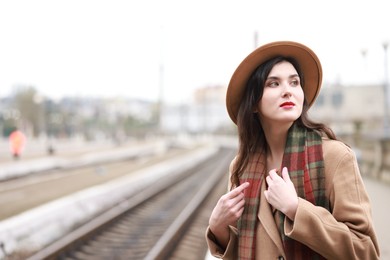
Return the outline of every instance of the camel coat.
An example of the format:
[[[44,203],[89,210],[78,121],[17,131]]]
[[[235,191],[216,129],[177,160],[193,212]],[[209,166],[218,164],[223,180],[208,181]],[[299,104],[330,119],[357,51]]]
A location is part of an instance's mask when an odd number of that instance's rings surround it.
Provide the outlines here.
[[[341,142],[323,138],[323,152],[325,175],[326,195],[329,199],[331,212],[321,207],[316,206],[300,197],[294,222],[286,219],[284,225],[286,235],[306,245],[323,256],[327,259],[338,259],[342,260],[363,259],[367,260],[379,259],[379,248],[372,221],[370,201],[364,186],[353,151]],[[256,249],[256,259],[286,259],[280,235],[276,225],[271,207],[263,195],[265,188],[265,181],[261,188],[261,195],[258,217]],[[235,227],[230,226],[230,240],[226,249],[220,247],[211,231],[207,227],[206,238],[211,254],[221,259],[237,259],[238,232]]]

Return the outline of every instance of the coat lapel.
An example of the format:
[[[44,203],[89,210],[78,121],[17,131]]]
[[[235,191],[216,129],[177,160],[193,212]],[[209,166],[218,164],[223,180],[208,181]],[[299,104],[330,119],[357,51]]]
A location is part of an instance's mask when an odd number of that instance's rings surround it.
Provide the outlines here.
[[[264,228],[268,235],[281,252],[285,252],[284,251],[280,235],[274,218],[273,211],[270,205],[267,201],[264,195],[264,190],[265,192],[266,186],[265,182],[264,180],[261,187],[260,200],[260,205],[259,209],[258,216],[260,223]]]

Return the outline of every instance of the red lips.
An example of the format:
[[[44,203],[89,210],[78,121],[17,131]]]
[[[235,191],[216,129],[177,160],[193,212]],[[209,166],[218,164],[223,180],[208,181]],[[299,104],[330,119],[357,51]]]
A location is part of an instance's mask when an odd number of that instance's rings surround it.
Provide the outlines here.
[[[291,107],[295,106],[295,103],[291,102],[285,102],[281,104],[280,107]]]

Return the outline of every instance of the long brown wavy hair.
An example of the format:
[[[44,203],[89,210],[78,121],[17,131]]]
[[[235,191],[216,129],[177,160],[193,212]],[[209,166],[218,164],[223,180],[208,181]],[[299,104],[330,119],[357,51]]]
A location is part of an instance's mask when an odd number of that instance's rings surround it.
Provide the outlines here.
[[[267,147],[267,143],[262,126],[258,117],[254,110],[257,106],[263,95],[265,82],[270,72],[275,65],[281,62],[286,61],[292,64],[300,77],[302,89],[304,85],[304,76],[297,61],[290,57],[286,57],[278,56],[267,61],[260,65],[252,74],[247,83],[244,95],[240,104],[237,117],[237,122],[239,142],[238,152],[231,176],[231,187],[233,188],[239,186],[239,177],[242,175],[248,164],[250,156],[255,153],[262,153],[266,154]],[[295,121],[300,125],[318,132],[322,135],[326,135],[330,139],[336,140],[336,136],[332,130],[324,124],[315,122],[309,119],[308,114],[309,107],[305,98],[301,116]]]

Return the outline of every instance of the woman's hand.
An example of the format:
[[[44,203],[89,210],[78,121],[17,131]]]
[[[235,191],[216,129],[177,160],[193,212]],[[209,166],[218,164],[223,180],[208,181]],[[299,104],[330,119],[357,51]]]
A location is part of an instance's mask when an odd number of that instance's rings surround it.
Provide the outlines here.
[[[285,166],[282,170],[282,178],[277,174],[275,169],[270,171],[268,176],[266,177],[266,181],[268,185],[268,189],[264,193],[267,200],[272,206],[286,215],[290,220],[294,221],[298,205],[298,197],[294,186],[290,179],[288,171]]]
[[[250,185],[247,181],[224,195],[220,198],[217,204],[213,210],[209,220],[209,227],[211,231],[215,236],[222,247],[226,248],[227,244],[229,240],[229,232],[228,225],[236,226],[237,221],[241,216],[243,212],[245,203],[244,196],[244,190]]]

